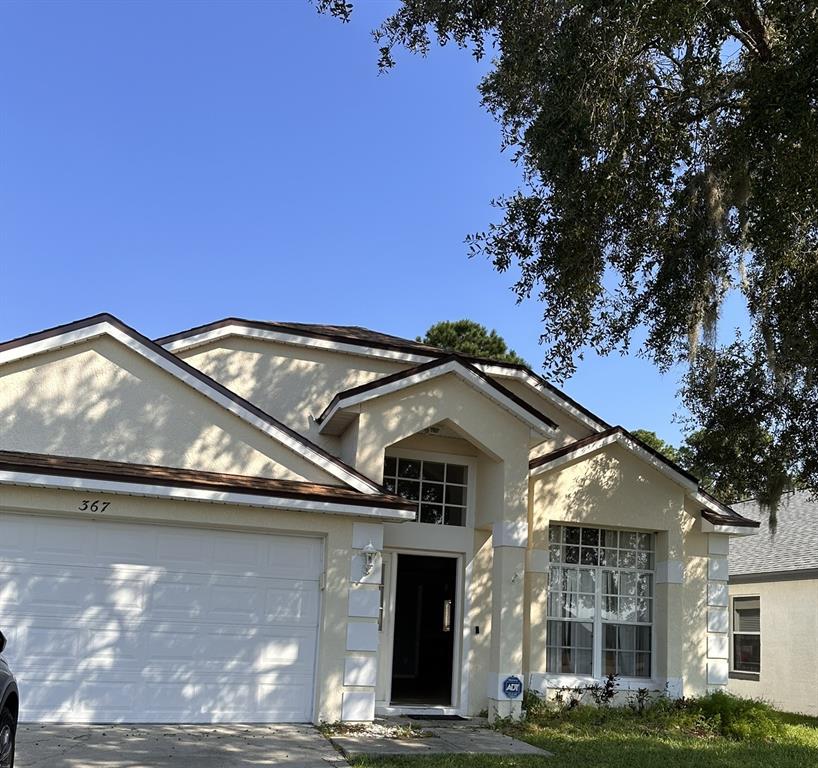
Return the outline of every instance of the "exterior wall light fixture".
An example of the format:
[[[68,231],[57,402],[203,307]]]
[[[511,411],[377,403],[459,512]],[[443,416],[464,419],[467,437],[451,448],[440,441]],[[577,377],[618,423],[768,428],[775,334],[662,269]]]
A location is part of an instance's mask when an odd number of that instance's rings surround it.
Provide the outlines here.
[[[377,558],[379,554],[378,550],[375,547],[371,539],[362,550],[362,555],[364,560],[363,573],[365,576],[369,576],[373,572]]]

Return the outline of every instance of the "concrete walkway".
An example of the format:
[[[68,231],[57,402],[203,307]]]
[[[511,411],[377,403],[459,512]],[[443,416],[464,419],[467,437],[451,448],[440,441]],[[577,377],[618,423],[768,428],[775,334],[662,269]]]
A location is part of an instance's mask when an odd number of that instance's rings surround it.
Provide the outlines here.
[[[349,765],[314,727],[307,725],[143,725],[124,725],[102,726],[21,724],[19,728],[15,768],[248,768],[252,766],[284,766],[288,768],[338,768]]]
[[[537,755],[550,758],[551,753],[505,735],[487,727],[485,722],[479,720],[457,721],[412,721],[401,718],[390,718],[382,722],[411,725],[422,729],[427,737],[389,738],[364,734],[356,734],[333,736],[330,740],[348,757],[386,755],[481,754],[498,755]]]

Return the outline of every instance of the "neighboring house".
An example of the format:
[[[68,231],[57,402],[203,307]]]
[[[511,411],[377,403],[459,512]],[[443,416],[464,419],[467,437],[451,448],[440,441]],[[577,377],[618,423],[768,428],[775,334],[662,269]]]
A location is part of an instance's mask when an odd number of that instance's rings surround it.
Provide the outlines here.
[[[760,508],[756,502],[742,502],[734,507],[747,517],[761,522],[758,536],[731,542],[729,554],[731,617],[730,691],[742,696],[765,699],[786,711],[818,715],[818,501],[806,491],[785,494],[777,513],[777,526],[771,530],[769,512]]]
[[[19,679],[25,720],[179,722],[368,720],[376,713],[426,712],[520,716],[522,685],[541,691],[590,682],[618,672],[622,688],[668,689],[672,695],[693,695],[728,684],[727,541],[758,526],[699,489],[697,480],[617,427],[612,427],[524,367],[460,357],[422,344],[358,328],[225,320],[153,341],[108,315],[100,315],[0,344],[0,620]]]

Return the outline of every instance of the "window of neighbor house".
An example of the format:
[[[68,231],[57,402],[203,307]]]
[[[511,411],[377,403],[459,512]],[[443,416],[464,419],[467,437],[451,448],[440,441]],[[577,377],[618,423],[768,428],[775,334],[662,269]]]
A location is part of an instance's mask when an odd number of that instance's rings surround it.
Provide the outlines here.
[[[733,619],[732,623],[733,637],[733,670],[739,672],[760,673],[761,655],[760,597],[733,597]]]
[[[627,678],[650,678],[652,673],[655,538],[651,533],[581,526],[553,525],[549,525],[549,579],[547,613],[547,672],[553,674],[588,675],[599,677],[614,673]]]
[[[384,485],[388,491],[409,500],[417,502],[417,520],[424,523],[458,526],[466,526],[468,467],[457,464],[416,459],[391,457],[387,456],[384,462]]]

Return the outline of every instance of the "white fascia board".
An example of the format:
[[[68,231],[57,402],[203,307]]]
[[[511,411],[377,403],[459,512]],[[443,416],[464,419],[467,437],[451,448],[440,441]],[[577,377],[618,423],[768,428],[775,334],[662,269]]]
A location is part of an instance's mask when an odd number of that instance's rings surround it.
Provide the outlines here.
[[[0,365],[84,342],[111,332],[115,329],[108,323],[103,321],[99,323],[67,332],[29,343],[0,352]]]
[[[378,358],[416,365],[436,359],[430,356],[376,348],[276,330],[255,328],[240,324],[231,324],[183,338],[168,342],[162,346],[169,351],[175,353],[186,351],[232,336],[264,340],[287,345],[316,348],[353,355]]]
[[[108,322],[104,321],[85,328],[74,330],[0,353],[0,365],[5,363],[90,340],[105,335],[113,338],[174,377],[182,381],[203,395],[322,469],[357,490],[366,493],[381,492],[377,485],[349,472],[313,448],[296,439],[286,431],[268,422],[174,363],[133,337]]]
[[[111,494],[231,505],[365,517],[401,522],[405,520],[414,520],[414,511],[385,508],[353,504],[281,497],[266,496],[174,486],[159,486],[146,483],[135,483],[7,471],[0,471],[0,485],[21,486],[63,490],[86,491]]]
[[[720,514],[724,514],[726,506],[725,507],[715,502],[703,493],[697,488],[694,492],[690,494],[690,498],[711,511]]]
[[[499,378],[510,378],[519,380],[538,392],[553,404],[586,426],[594,431],[603,431],[609,428],[608,425],[593,418],[577,408],[548,387],[543,386],[539,380],[528,372],[520,369],[494,365],[487,363],[474,363],[475,367],[487,374]]]
[[[725,534],[731,536],[745,537],[758,534],[759,529],[751,526],[732,526],[719,524],[715,524],[702,517],[700,521],[701,523],[701,531],[704,533]]]
[[[496,390],[484,381],[481,377],[454,360],[444,364],[360,393],[343,398],[336,402],[321,422],[319,428],[320,433],[337,412],[358,406],[364,402],[452,373],[492,400],[540,434],[551,435],[555,430],[542,422],[512,400]]]
[[[599,450],[617,441],[617,435],[610,435],[582,447],[547,462],[529,469],[529,476],[534,477],[557,468],[565,464]]]
[[[622,433],[614,433],[561,456],[549,462],[535,467],[530,470],[530,476],[535,476],[544,472],[552,470],[564,464],[594,452],[616,442],[652,466],[658,471],[683,487],[691,494],[698,494],[698,485],[694,482],[669,466]]]

